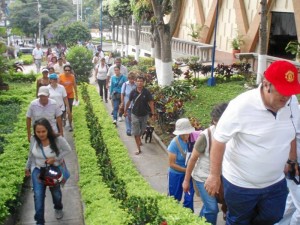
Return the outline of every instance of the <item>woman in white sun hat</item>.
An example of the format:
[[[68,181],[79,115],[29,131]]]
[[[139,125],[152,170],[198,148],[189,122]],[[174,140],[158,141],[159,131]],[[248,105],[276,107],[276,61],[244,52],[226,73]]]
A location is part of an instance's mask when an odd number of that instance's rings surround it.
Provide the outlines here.
[[[186,157],[188,146],[187,144],[190,134],[195,131],[195,129],[187,118],[182,118],[176,121],[175,130],[173,134],[177,136],[173,138],[168,147],[169,163],[169,175],[168,173],[169,181],[169,196],[173,196],[176,200],[181,201],[182,196],[183,192],[182,184],[185,176],[186,168]],[[193,201],[194,191],[192,183],[191,182],[189,192],[184,193],[184,197],[183,206],[190,209],[194,211],[193,205]]]

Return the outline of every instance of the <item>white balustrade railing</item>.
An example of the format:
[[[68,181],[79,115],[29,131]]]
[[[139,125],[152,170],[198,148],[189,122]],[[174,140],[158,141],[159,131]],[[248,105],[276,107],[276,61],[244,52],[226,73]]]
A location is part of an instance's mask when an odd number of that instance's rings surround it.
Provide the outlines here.
[[[199,61],[202,62],[209,62],[211,61],[211,57],[213,46],[211,45],[205,44],[198,42],[190,41],[182,39],[176,38],[172,38],[172,44],[171,42],[173,56],[174,55],[175,55],[179,57],[182,56],[195,56],[199,57]],[[140,38],[140,47],[145,50],[150,51],[151,51],[151,32],[141,31]],[[130,46],[131,44],[134,49],[135,41],[135,30],[133,29],[129,29],[129,44]],[[122,41],[122,30],[119,26],[119,34],[118,41]],[[124,30],[124,34],[125,36],[125,32]]]

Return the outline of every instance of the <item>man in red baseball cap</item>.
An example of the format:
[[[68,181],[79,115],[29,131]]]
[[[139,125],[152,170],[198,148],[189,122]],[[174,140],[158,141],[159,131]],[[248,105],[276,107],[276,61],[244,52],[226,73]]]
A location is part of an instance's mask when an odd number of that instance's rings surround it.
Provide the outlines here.
[[[226,224],[275,224],[283,217],[288,192],[284,172],[285,166],[289,163],[294,166],[297,161],[296,146],[296,134],[300,124],[300,116],[296,94],[300,93],[300,87],[297,69],[290,63],[286,61],[275,61],[265,72],[265,76],[259,87],[241,94],[231,101],[219,121],[215,131],[210,154],[210,173],[205,183],[205,188],[210,195],[214,196],[219,191],[221,171],[225,197],[228,208]]]
[[[300,89],[299,76],[298,72],[295,66],[292,64],[286,61],[277,61],[273,63],[269,66],[269,67],[265,72],[264,76],[270,83],[274,85],[275,89],[281,94],[285,96],[289,96],[300,93]]]

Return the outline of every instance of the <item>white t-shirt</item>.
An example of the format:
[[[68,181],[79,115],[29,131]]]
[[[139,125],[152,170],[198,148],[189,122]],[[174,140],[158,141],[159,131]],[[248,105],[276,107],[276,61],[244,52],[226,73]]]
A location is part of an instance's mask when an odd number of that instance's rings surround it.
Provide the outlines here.
[[[57,74],[61,74],[64,73],[64,68],[65,64],[62,64],[60,67],[59,63],[56,63],[53,68],[54,68],[54,70]]]
[[[115,63],[113,66],[112,64],[111,68],[110,66],[107,74],[108,77],[111,77],[115,74],[114,69],[116,65]],[[127,77],[128,72],[127,67],[126,67],[123,65],[121,65],[120,68],[120,73],[125,76]]]
[[[260,91],[261,85],[258,88],[244,93],[232,100],[223,114],[219,121],[214,134],[214,138],[218,141],[223,143],[227,143],[223,159],[222,174],[229,182],[240,187],[249,188],[265,188],[283,179],[284,175],[283,171],[290,152],[290,143],[295,137],[295,125],[299,126],[299,117],[298,102],[296,97],[292,96],[291,100],[282,108],[278,111],[276,117],[269,111],[266,108],[262,100]]]
[[[34,48],[32,54],[34,58],[34,59],[38,59],[38,60],[42,59],[43,55],[43,51],[41,48],[37,49],[39,48]]]
[[[105,64],[102,68],[102,66],[103,65],[99,64],[96,66],[98,70],[97,75],[97,79],[100,80],[106,80],[107,76],[108,66]]]
[[[56,102],[62,111],[65,111],[66,109],[64,102],[64,98],[67,97],[67,93],[66,92],[65,87],[59,84],[56,85],[58,86],[54,89],[51,85],[46,86],[50,89],[49,90],[50,95],[49,98],[50,98],[56,101]]]

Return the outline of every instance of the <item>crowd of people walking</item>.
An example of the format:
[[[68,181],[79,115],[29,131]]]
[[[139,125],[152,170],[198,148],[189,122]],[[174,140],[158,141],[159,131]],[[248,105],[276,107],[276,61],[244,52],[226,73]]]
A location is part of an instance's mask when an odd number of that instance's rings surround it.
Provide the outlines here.
[[[265,72],[262,82],[257,88],[246,92],[236,97],[228,103],[219,104],[213,107],[211,114],[212,123],[210,127],[198,133],[189,153],[191,142],[191,136],[196,134],[188,118],[181,118],[175,123],[174,137],[168,146],[169,168],[168,176],[169,194],[179,202],[183,199],[183,206],[189,208],[194,212],[194,193],[198,194],[202,200],[203,206],[199,214],[212,224],[217,224],[217,218],[219,210],[218,197],[224,191],[222,211],[227,224],[251,224],[255,225],[264,224],[300,224],[300,190],[295,177],[299,177],[298,164],[300,152],[299,143],[300,116],[296,94],[300,94],[300,86],[297,69],[291,64],[285,61],[276,61]],[[77,86],[74,72],[70,64],[66,60],[64,52],[58,48],[54,51],[50,48],[46,52],[47,67],[42,68],[42,77],[37,80],[36,99],[31,102],[27,114],[27,126],[28,140],[31,144],[29,157],[25,172],[28,177],[31,173],[34,187],[37,224],[44,224],[43,214],[44,210],[43,203],[45,187],[37,182],[36,175],[41,167],[45,167],[45,162],[51,164],[58,164],[66,153],[71,150],[63,138],[63,129],[68,118],[69,124],[69,132],[73,132],[72,119],[72,108],[74,101],[78,102]],[[139,71],[128,71],[119,57],[114,58],[113,54],[105,55],[101,47],[97,48],[90,41],[85,46],[94,53],[93,62],[94,68],[92,73],[99,87],[99,99],[106,105],[110,99],[112,106],[112,123],[116,125],[125,118],[126,132],[127,136],[133,136],[137,147],[135,154],[142,154],[142,144],[141,137],[146,128],[149,117],[155,120],[156,116],[153,98],[151,94],[145,86],[145,79]],[[61,189],[51,187],[56,218],[60,219],[62,215]],[[40,46],[36,45],[33,55],[38,73],[41,68],[41,60],[43,56],[40,52]],[[45,158],[39,150],[44,148],[47,153]],[[62,152],[57,151],[58,146],[63,146]]]

